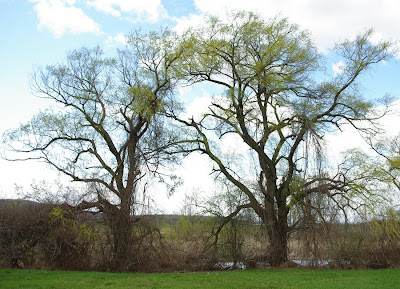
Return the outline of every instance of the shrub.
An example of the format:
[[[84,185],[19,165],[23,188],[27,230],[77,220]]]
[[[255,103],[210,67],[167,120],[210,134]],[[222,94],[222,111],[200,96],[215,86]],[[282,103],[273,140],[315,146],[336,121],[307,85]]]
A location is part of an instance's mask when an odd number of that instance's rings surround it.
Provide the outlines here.
[[[0,261],[0,265],[3,267],[22,268],[21,267],[33,266],[36,260],[37,250],[38,244],[46,238],[50,230],[50,225],[48,217],[51,207],[28,201],[3,200],[0,206]]]
[[[93,234],[91,229],[85,224],[78,222],[72,209],[65,206],[55,206],[49,214],[48,217],[51,229],[48,235],[41,243],[42,250],[44,254],[45,263],[52,268],[57,269],[72,269],[76,270],[89,269],[94,265],[91,262],[91,247],[93,243]]]

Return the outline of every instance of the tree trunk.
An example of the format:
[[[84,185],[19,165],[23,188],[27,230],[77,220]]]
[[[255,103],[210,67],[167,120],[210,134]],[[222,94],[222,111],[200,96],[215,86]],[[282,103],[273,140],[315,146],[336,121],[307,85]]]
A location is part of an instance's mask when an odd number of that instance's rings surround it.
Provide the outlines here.
[[[289,260],[288,259],[288,255],[287,236],[288,238],[287,229],[287,223],[283,220],[279,218],[273,217],[272,220],[270,219],[265,223],[269,244],[269,251],[267,255],[270,263],[272,267],[277,267]]]
[[[125,209],[122,205],[120,208],[115,207],[112,214],[108,216],[110,224],[111,231],[113,239],[113,253],[114,253],[111,266],[113,270],[123,271],[127,271],[132,263],[134,263],[133,259],[132,244],[132,233],[131,235],[132,225],[129,209]]]
[[[274,201],[275,197],[267,198],[265,200],[265,210],[264,214],[265,218],[264,220],[266,227],[267,235],[269,239],[269,251],[268,255],[271,266],[275,267],[279,266],[288,261],[288,246],[287,242],[288,234],[288,226],[286,200],[282,199],[278,191],[273,191],[275,192],[270,192],[270,196],[278,195],[276,204]]]
[[[269,251],[268,253],[269,261],[272,267],[277,267],[288,261],[288,257],[287,234],[287,229],[286,231],[287,224],[279,224],[282,222],[272,222],[266,224],[268,238],[269,240]]]
[[[112,268],[118,270],[127,271],[129,266],[132,262],[131,257],[132,259],[132,253],[131,246],[132,248],[131,232],[130,234],[131,228],[131,224],[128,215],[128,219],[126,216],[120,216],[113,222],[112,227],[112,232],[114,244],[114,254],[112,262]]]
[[[271,231],[271,227],[268,233],[270,244],[269,260],[272,267],[277,267],[288,261],[288,257],[287,236],[287,232],[278,228],[276,228]]]

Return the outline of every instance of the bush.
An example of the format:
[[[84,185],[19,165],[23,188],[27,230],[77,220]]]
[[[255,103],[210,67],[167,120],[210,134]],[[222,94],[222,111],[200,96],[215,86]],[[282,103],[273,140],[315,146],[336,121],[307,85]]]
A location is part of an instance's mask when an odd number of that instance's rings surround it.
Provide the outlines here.
[[[400,266],[400,221],[399,214],[389,211],[387,216],[383,219],[379,221],[377,220],[369,224],[370,229],[372,233],[372,240],[367,248],[367,252],[365,255],[365,259],[369,267],[374,268],[384,268]]]
[[[25,268],[78,269],[89,269],[91,265],[89,256],[91,251],[90,247],[93,243],[91,230],[84,224],[82,224],[75,220],[75,214],[66,206],[61,206],[49,204],[42,204],[30,201],[14,200],[3,200],[0,205],[0,261],[0,267]]]
[[[51,229],[46,238],[41,243],[41,248],[43,252],[45,263],[52,268],[57,269],[79,270],[90,269],[93,265],[91,262],[91,247],[93,243],[93,234],[86,224],[79,223],[75,218],[74,212],[68,207],[55,206],[49,214],[48,218]]]
[[[37,258],[37,247],[47,236],[50,230],[50,225],[48,217],[51,208],[37,203],[26,201],[3,200],[0,205],[0,261],[0,266],[16,268],[27,267],[33,266]]]
[[[244,264],[249,268],[262,264],[266,265],[268,248],[262,225],[253,221],[240,218],[226,224],[219,233],[217,240],[215,233],[222,221],[216,217],[194,216],[144,216],[133,219],[127,247],[127,262],[117,270],[147,272],[189,271],[222,269],[216,265],[221,264],[226,268]],[[109,271],[116,270],[113,266],[114,258],[113,238],[105,217],[100,215],[91,219],[89,212],[78,214],[72,206],[44,204],[26,201],[8,201],[0,201],[0,267],[44,269],[93,270]],[[337,268],[384,268],[400,266],[400,217],[394,213],[374,222],[353,224],[329,223],[315,224],[292,233],[290,242],[291,258],[304,260],[303,264],[310,266],[319,266],[323,264]],[[289,262],[288,266],[294,265]]]

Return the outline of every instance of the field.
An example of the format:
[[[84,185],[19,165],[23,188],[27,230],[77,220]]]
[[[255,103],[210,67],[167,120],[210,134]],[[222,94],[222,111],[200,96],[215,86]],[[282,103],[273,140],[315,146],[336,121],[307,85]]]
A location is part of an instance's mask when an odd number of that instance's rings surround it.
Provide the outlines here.
[[[87,288],[211,288],[332,288],[336,289],[349,288],[400,288],[400,269],[372,270],[323,270],[301,269],[261,269],[238,271],[183,273],[159,273],[155,274],[121,273],[84,272],[62,271],[41,271],[3,269],[0,272],[0,288],[55,288],[59,289],[68,288],[82,289]]]

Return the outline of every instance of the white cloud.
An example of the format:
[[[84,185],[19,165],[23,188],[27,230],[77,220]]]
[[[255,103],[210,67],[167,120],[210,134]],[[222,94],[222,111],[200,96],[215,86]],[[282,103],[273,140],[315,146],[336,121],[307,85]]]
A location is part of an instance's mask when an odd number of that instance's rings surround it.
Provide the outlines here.
[[[397,99],[391,103],[390,110],[390,112],[382,119],[380,123],[381,123],[384,134],[391,136],[395,136],[399,134],[400,132],[399,124],[400,108],[400,99]]]
[[[324,139],[326,142],[326,146],[327,150],[325,152],[330,164],[336,166],[343,161],[343,153],[351,149],[358,148],[367,152],[369,150],[369,146],[367,144],[362,138],[359,133],[355,128],[348,124],[345,124],[341,126],[342,132],[338,132],[324,135]]]
[[[400,17],[398,17],[398,11],[400,11],[400,1],[394,0],[300,0],[293,1],[289,0],[278,1],[268,0],[249,0],[245,1],[239,0],[194,0],[195,5],[201,13],[216,15],[223,17],[227,10],[244,10],[253,11],[260,14],[267,19],[279,14],[283,17],[288,17],[291,22],[298,24],[304,29],[309,30],[312,34],[318,48],[324,52],[328,49],[333,47],[334,44],[347,38],[352,38],[356,35],[370,28],[374,28],[377,34],[385,39],[400,40]]]
[[[61,37],[64,33],[68,32],[74,34],[89,33],[93,33],[97,34],[100,33],[100,26],[95,21],[85,14],[83,10],[74,6],[76,0],[29,0],[34,3],[34,9],[39,19],[38,29],[46,28],[57,38]]]
[[[176,32],[180,34],[184,32],[187,29],[191,27],[196,27],[205,23],[205,15],[190,14],[189,16],[184,16],[179,18],[177,17],[173,17],[172,20],[176,22],[176,24],[173,29]]]
[[[97,10],[105,13],[110,14],[116,17],[121,17],[122,13],[135,14],[138,21],[156,22],[162,18],[166,17],[167,13],[160,0],[131,1],[125,0],[91,0],[93,1],[88,1],[88,5],[93,7]]]
[[[223,154],[241,157],[241,162],[245,162],[247,158],[247,152],[250,150],[249,147],[238,134],[229,133],[231,134],[226,134],[220,142],[220,147],[222,155]]]
[[[332,68],[335,76],[336,76],[343,73],[345,68],[345,63],[344,65],[343,61],[340,61],[332,65]]]
[[[204,115],[204,114],[209,112],[208,108],[210,105],[212,101],[212,99],[210,95],[206,95],[204,91],[203,92],[203,96],[198,97],[193,100],[187,107],[186,112],[184,117],[183,115],[183,119],[188,120],[193,118],[195,121],[199,121]]]
[[[128,43],[128,39],[127,38],[123,33],[121,33],[117,34],[114,38],[114,41],[118,43],[124,44],[124,45]]]
[[[341,126],[342,132],[331,133],[324,136],[328,149],[326,153],[329,160],[332,165],[338,165],[343,159],[343,153],[349,150],[356,148],[360,149],[368,154],[375,155],[367,143],[356,129],[349,124],[345,124]],[[386,115],[377,121],[381,129],[380,133],[385,136],[394,137],[400,133],[399,127],[398,127],[400,111],[400,100],[396,100],[390,105],[391,112]],[[383,110],[383,107],[378,107],[374,110]]]
[[[128,42],[128,38],[122,33],[118,33],[117,35],[113,36],[108,36],[106,40],[106,45],[108,46],[121,45],[126,45]]]

